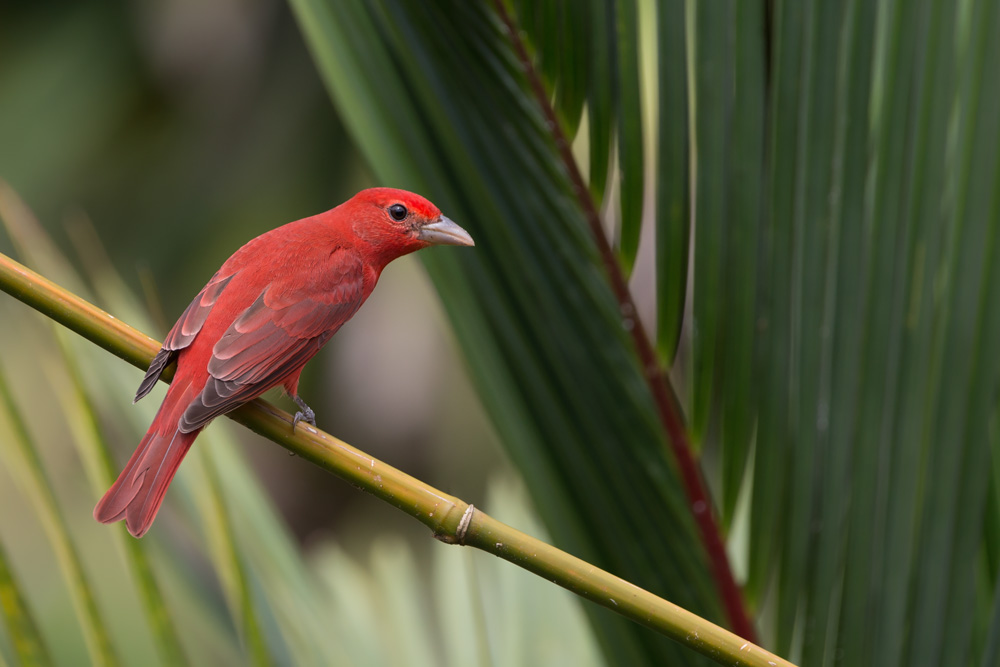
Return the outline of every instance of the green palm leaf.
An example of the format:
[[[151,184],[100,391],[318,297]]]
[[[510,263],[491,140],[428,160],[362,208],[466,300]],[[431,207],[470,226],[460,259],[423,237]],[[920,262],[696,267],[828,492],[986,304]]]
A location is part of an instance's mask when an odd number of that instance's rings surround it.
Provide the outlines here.
[[[489,7],[481,3],[451,3],[417,6],[408,3],[300,2],[294,5],[342,114],[383,181],[424,191],[474,234],[478,249],[464,257],[435,255],[427,262],[470,361],[473,377],[501,435],[524,474],[550,531],[563,547],[708,618],[721,619],[717,592],[698,542],[698,536],[639,365],[557,151],[552,134],[533,101],[511,45]],[[680,656],[671,645],[603,614],[598,627],[623,664]],[[373,117],[385,118],[391,124],[374,126]]]
[[[518,63],[515,40],[487,2],[412,5],[391,0],[340,2],[292,2],[341,115],[381,180],[423,190],[472,230],[479,244],[474,255],[426,257],[487,408],[558,543],[703,614],[719,615],[718,596],[633,351],[586,225],[583,205],[567,176],[556,133],[538,107],[548,103],[574,134],[580,95],[586,89],[587,150],[591,195],[601,202],[615,142],[623,159],[655,146],[657,171],[644,185],[657,194],[658,349],[672,360],[676,345],[692,437],[702,444],[721,515],[750,536],[733,551],[748,560],[747,587],[777,650],[812,664],[937,664],[948,656],[981,656],[996,576],[975,566],[985,552],[996,562],[997,511],[990,461],[1000,367],[984,345],[995,338],[998,117],[997,6],[992,1],[657,3],[657,138],[610,127],[637,128],[633,92],[620,67],[636,38],[625,3],[526,3],[509,3],[550,101],[536,96]],[[594,619],[611,659],[661,661],[671,653],[633,629],[608,626]],[[636,213],[625,184],[631,213],[613,236],[629,268]],[[680,330],[687,294],[691,295],[689,328]],[[639,531],[636,516],[659,523]]]

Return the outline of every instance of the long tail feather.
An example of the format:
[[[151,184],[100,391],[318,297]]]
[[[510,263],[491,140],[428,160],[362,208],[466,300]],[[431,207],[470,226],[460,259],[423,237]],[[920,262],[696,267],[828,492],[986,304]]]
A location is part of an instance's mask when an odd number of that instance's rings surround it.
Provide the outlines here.
[[[178,430],[178,421],[187,403],[188,387],[172,386],[152,424],[116,481],[97,504],[94,511],[95,519],[103,523],[111,523],[124,519],[129,532],[136,537],[141,537],[150,527],[162,502],[168,487],[185,455],[201,430],[185,433]]]

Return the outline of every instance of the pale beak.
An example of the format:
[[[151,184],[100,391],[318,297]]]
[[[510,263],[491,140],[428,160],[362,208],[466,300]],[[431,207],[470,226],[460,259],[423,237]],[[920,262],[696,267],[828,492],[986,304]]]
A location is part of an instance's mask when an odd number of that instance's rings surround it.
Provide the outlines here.
[[[475,244],[471,236],[461,227],[446,217],[442,216],[437,220],[421,227],[418,232],[418,239],[434,245],[475,246]]]

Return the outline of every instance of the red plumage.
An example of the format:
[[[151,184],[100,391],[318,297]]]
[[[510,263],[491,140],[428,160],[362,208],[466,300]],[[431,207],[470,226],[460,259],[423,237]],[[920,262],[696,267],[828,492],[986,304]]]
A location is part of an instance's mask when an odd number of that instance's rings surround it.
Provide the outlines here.
[[[384,267],[396,258],[432,244],[473,245],[471,237],[427,200],[413,193],[387,188],[367,189],[330,211],[285,225],[251,240],[228,259],[186,309],[167,336],[139,388],[135,401],[147,395],[168,363],[177,360],[176,375],[148,431],[115,483],[98,503],[93,516],[104,524],[124,519],[131,534],[140,538],[152,523],[177,468],[199,432],[214,418],[226,413],[281,384],[303,409],[295,418],[311,420],[312,413],[298,397],[297,387],[302,367],[359,308],[372,291]]]

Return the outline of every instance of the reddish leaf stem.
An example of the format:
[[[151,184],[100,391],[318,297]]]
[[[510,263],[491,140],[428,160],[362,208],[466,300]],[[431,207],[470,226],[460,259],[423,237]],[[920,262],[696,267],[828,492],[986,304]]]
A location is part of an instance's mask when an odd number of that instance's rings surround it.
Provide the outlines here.
[[[632,323],[627,328],[630,332],[662,425],[667,434],[682,477],[692,514],[698,526],[732,631],[756,644],[756,632],[746,612],[741,591],[734,578],[703,478],[693,455],[676,396],[643,326],[638,319],[636,308],[623,273],[604,232],[599,213],[571,151],[570,145],[514,21],[506,9],[503,0],[494,0],[494,4],[538,103],[552,132],[556,146],[569,176],[574,193],[580,203],[598,249],[623,319]]]

